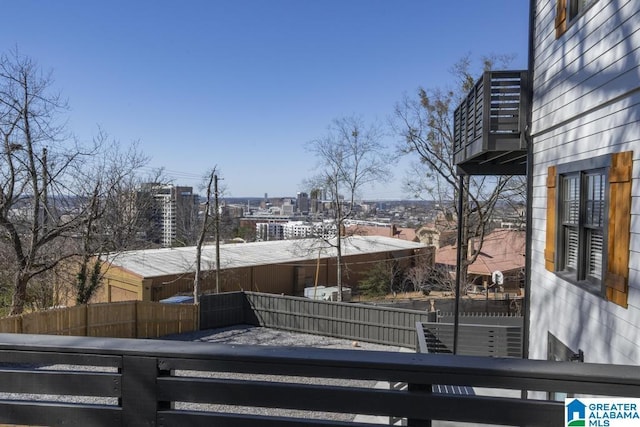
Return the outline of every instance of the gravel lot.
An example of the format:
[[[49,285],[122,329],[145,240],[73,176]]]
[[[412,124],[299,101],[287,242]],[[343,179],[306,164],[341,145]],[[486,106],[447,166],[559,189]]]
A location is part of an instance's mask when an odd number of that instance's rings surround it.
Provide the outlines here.
[[[400,351],[399,347],[381,345],[362,342],[358,342],[358,346],[354,348],[353,341],[317,335],[297,333],[273,329],[246,325],[237,325],[231,327],[199,331],[162,337],[161,339],[233,344],[258,345],[287,346],[344,349],[359,349],[373,351]]]
[[[401,351],[400,347],[385,346],[363,342],[358,342],[355,346],[353,341],[309,334],[296,333],[266,328],[240,325],[221,329],[199,331],[191,333],[163,337],[163,339],[220,343],[235,345],[252,345],[289,346],[340,349],[354,349],[366,351]],[[349,414],[317,412],[264,408],[218,405],[207,405],[178,402],[175,409],[200,410],[233,413],[292,417],[335,420],[342,421],[353,421],[356,415]],[[208,373],[184,371],[177,371],[175,375],[184,376],[204,376],[215,378],[229,378],[242,380],[289,382],[299,384],[310,384],[372,388],[376,386],[376,381],[350,380],[300,377],[295,377],[229,373]]]

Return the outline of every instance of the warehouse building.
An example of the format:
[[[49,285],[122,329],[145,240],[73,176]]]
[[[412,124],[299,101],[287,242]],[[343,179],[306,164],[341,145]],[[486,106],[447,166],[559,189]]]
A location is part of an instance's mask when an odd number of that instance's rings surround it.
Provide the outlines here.
[[[242,290],[303,296],[305,287],[317,285],[332,286],[336,284],[336,249],[318,239],[302,239],[220,245],[220,267],[219,292],[225,292]],[[157,301],[179,294],[192,292],[196,260],[196,247],[183,247],[130,251],[111,255],[105,258],[106,271],[102,285],[92,302],[111,302],[131,300]],[[345,265],[342,283],[346,286],[354,286],[377,261],[393,260],[405,268],[430,258],[426,256],[430,249],[422,244],[388,237],[374,236],[355,236],[342,239],[342,252]],[[201,289],[203,293],[216,292],[216,248],[212,245],[203,247],[201,261]]]

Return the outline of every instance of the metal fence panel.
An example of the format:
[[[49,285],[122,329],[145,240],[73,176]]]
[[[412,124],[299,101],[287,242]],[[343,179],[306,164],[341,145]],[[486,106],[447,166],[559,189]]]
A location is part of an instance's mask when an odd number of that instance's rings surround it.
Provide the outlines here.
[[[459,321],[461,324],[482,325],[516,326],[523,327],[523,316],[516,316],[498,313],[459,313]],[[438,317],[440,322],[445,323],[454,323],[454,313],[440,313]]]
[[[465,355],[499,357],[522,357],[522,327],[516,327],[493,325],[482,325],[460,324],[458,336],[458,355]],[[446,323],[425,322],[416,324],[420,338],[420,352],[433,353],[452,353],[454,334],[454,324]]]
[[[200,300],[200,329],[210,329],[236,325],[241,324],[258,324],[251,321],[251,316],[245,316],[246,306],[246,300],[243,292],[231,292],[218,294],[203,295]]]
[[[338,338],[411,348],[416,348],[417,342],[416,322],[435,322],[437,315],[439,321],[452,318],[449,314],[439,315],[431,312],[382,306],[315,300],[307,298],[252,292],[236,292],[202,296],[201,302],[201,329],[215,328],[240,324],[247,324],[291,331],[329,336]],[[522,317],[508,316],[489,316],[482,314],[467,315],[463,314],[460,321],[462,334],[459,341],[464,344],[466,353],[487,355],[492,354],[514,355],[521,352]],[[443,349],[452,347],[452,327],[440,326],[439,338],[443,343]],[[487,328],[471,329],[466,333],[467,325],[485,325]],[[482,331],[479,336],[477,331]]]
[[[305,333],[316,334],[352,340],[357,340],[386,345],[393,345],[411,348],[415,348],[416,342],[415,322],[431,320],[428,312],[366,305],[315,300],[305,298],[248,292],[244,294],[260,326]]]

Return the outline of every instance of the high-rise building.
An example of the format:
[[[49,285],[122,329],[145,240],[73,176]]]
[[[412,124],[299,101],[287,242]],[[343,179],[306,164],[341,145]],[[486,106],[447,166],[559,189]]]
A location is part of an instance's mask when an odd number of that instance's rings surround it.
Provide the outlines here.
[[[283,225],[284,239],[287,240],[304,238],[313,237],[313,233],[314,229],[313,225],[309,223],[301,221],[291,221]]]
[[[283,232],[283,228],[284,224],[277,222],[262,222],[256,224],[256,240],[260,241],[283,240],[284,236]]]
[[[311,191],[310,200],[310,206],[309,206],[311,214],[315,214],[322,211],[321,206],[322,195],[320,189],[314,189]]]
[[[143,185],[143,192],[151,193],[154,203],[153,215],[150,219],[159,235],[154,238],[164,247],[194,244],[197,233],[198,213],[198,196],[193,193],[193,187],[166,185],[151,183]]]
[[[307,214],[310,210],[310,201],[309,196],[307,193],[303,192],[298,192],[297,195],[297,212],[303,214]]]
[[[286,198],[282,200],[281,213],[283,215],[288,216],[292,216],[294,213],[294,203],[293,199]]]

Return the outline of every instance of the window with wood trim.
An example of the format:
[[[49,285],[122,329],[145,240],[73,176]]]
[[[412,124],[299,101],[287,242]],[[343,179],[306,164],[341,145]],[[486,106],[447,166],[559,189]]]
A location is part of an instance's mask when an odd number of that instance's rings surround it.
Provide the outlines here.
[[[631,184],[632,152],[623,152],[589,159],[582,161],[549,167],[547,181],[547,226],[545,256],[545,267],[566,280],[602,296],[619,305],[626,307],[627,303],[631,202]]]
[[[557,0],[555,24],[556,34],[556,38],[558,38],[565,32],[572,22],[591,6],[599,0]]]
[[[560,245],[561,253],[559,270],[571,275],[574,280],[579,281],[585,280],[595,284],[599,285],[603,277],[602,273],[605,191],[605,173],[604,169],[599,169],[561,175],[560,180],[561,191],[560,196],[561,223],[562,233]]]

